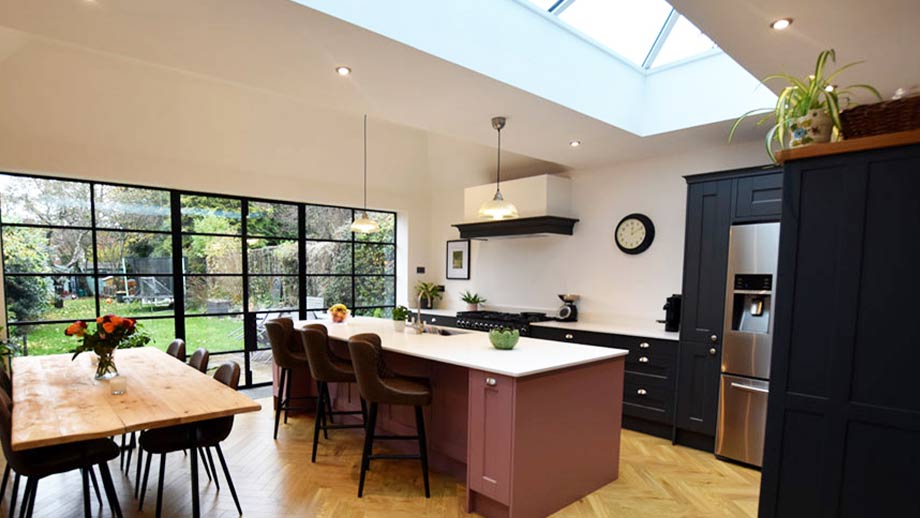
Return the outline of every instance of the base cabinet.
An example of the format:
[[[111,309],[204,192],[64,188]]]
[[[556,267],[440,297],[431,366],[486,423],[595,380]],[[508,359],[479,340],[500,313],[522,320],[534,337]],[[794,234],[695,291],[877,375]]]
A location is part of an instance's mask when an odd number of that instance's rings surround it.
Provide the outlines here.
[[[679,350],[677,409],[675,424],[678,429],[714,437],[718,412],[717,406],[719,391],[720,361],[719,347],[715,344],[704,344],[692,342],[680,342]]]
[[[469,441],[468,466],[468,483],[470,489],[502,504],[509,505],[510,491],[513,401],[515,379],[475,370],[469,372],[469,385],[470,405],[469,426],[472,433],[481,439]]]

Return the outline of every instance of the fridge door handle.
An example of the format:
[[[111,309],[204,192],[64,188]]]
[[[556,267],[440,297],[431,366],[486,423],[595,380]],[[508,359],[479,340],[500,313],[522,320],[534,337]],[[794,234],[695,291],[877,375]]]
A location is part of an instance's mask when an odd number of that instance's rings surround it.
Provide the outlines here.
[[[744,391],[760,393],[764,394],[768,394],[770,390],[757,387],[745,385],[733,382],[729,385],[733,388],[736,388]]]

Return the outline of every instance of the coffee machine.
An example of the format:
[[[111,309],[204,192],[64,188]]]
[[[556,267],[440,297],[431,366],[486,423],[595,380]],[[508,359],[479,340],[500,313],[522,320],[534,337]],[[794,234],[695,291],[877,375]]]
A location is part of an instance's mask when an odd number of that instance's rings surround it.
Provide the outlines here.
[[[665,324],[665,331],[670,332],[675,332],[679,331],[681,312],[681,308],[682,294],[674,294],[666,299],[666,303],[662,308],[666,313],[665,319],[657,322]]]
[[[576,303],[580,298],[580,296],[575,294],[559,294],[558,296],[563,303],[563,305],[559,308],[557,320],[565,322],[573,322],[577,321],[578,310],[577,309]]]

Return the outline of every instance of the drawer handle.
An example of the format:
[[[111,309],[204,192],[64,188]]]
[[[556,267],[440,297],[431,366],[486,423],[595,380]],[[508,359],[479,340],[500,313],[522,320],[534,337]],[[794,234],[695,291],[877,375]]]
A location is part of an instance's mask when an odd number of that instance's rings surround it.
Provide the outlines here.
[[[430,320],[432,322],[436,322],[437,320],[437,318],[435,317],[431,317]]]
[[[638,359],[639,363],[647,363],[649,362],[649,358],[644,356],[643,356]]]
[[[711,356],[715,356],[717,353],[718,352],[716,348],[710,348],[709,351],[708,351]]]
[[[491,377],[487,377],[486,379],[485,377],[485,384],[490,387],[493,387],[497,385],[497,381],[496,379]]]
[[[647,395],[647,390],[643,388],[639,388],[637,391],[637,394],[641,396],[643,396]]]
[[[564,338],[568,340],[570,340],[574,339],[574,335],[572,334],[565,334]]]
[[[639,344],[639,348],[642,349],[646,349],[650,348],[650,344],[647,342],[642,342]]]

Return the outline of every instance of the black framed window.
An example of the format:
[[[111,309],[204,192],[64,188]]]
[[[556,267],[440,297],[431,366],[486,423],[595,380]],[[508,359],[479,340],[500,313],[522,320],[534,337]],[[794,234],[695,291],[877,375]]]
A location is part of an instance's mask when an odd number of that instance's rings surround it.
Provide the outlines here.
[[[65,324],[77,319],[90,320],[109,313],[135,317],[151,335],[155,346],[165,348],[174,337],[184,338],[190,348],[206,347],[213,354],[235,355],[245,365],[246,385],[270,381],[271,358],[264,323],[275,317],[320,318],[333,303],[345,303],[358,315],[388,316],[396,302],[396,213],[384,211],[368,212],[381,226],[381,233],[355,236],[349,231],[356,209],[87,181],[0,173],[0,224],[8,333],[27,347],[28,354],[52,354],[70,351],[75,344],[62,333]]]

